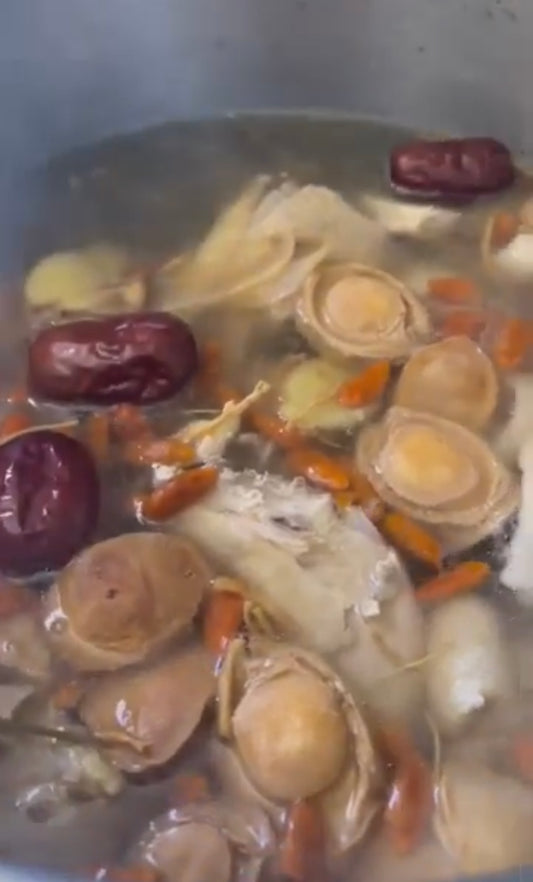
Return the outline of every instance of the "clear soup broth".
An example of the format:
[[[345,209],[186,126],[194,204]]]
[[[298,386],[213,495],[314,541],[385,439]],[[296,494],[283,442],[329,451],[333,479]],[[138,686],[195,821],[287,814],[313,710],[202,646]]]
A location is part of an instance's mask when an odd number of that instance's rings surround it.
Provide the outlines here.
[[[32,864],[84,878],[172,882],[349,882],[360,878],[429,882],[514,869],[533,862],[532,612],[533,600],[533,194],[528,171],[494,142],[424,144],[393,154],[422,135],[362,120],[278,116],[174,124],[77,152],[52,164],[40,177],[41,204],[24,233],[25,270],[12,286],[12,320],[2,338],[3,381],[0,445],[0,854],[6,862]]]

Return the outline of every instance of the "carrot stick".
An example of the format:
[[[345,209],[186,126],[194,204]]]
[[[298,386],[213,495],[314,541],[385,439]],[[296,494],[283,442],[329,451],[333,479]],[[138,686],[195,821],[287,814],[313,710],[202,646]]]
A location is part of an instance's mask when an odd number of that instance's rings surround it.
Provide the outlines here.
[[[291,450],[304,444],[304,437],[300,431],[295,427],[288,424],[276,416],[267,415],[253,408],[245,415],[245,421],[252,430],[266,439],[274,443],[281,448]]]
[[[32,420],[29,414],[23,411],[15,411],[7,414],[0,422],[0,439],[4,439],[16,434],[29,428],[32,426]]]
[[[431,769],[417,749],[406,732],[386,728],[378,732],[378,741],[386,758],[393,768],[393,772],[387,805],[384,816],[385,829],[394,851],[399,855],[409,854],[416,848],[424,832],[430,817],[433,800],[433,786]]]
[[[523,733],[518,735],[513,739],[511,747],[511,754],[517,769],[525,780],[533,785],[533,736],[527,733]]]
[[[218,471],[212,467],[199,467],[182,472],[147,495],[142,496],[136,500],[141,512],[142,516],[150,520],[160,521],[171,517],[196,502],[209,492],[216,484],[218,480]]]
[[[491,250],[498,250],[504,248],[514,239],[518,232],[520,227],[520,221],[518,217],[510,212],[500,211],[495,214],[492,219],[489,243]]]
[[[344,466],[325,454],[310,447],[303,447],[292,450],[288,453],[286,462],[290,471],[297,475],[304,477],[308,482],[320,488],[335,492],[349,490],[351,483],[351,473]]]
[[[376,524],[381,521],[384,515],[384,504],[376,492],[370,481],[352,464],[350,468],[351,478],[351,488],[355,495],[356,503],[364,512],[371,521]]]
[[[355,408],[362,407],[378,399],[383,393],[390,379],[390,364],[386,361],[379,361],[365,369],[357,376],[342,384],[336,395],[338,403],[342,406],[348,408]]]
[[[494,344],[493,355],[496,364],[503,370],[515,370],[521,366],[531,342],[531,326],[523,320],[516,318],[508,318],[502,325],[498,333]]]
[[[219,656],[225,651],[228,643],[236,634],[240,628],[243,620],[244,602],[242,595],[229,591],[213,591],[206,605],[203,620],[203,643],[214,655]]]
[[[176,438],[170,437],[162,439],[149,439],[129,442],[124,449],[124,455],[127,461],[138,464],[188,465],[196,461],[198,457],[193,446],[183,442]]]
[[[453,305],[479,305],[482,300],[481,293],[478,288],[471,280],[459,277],[442,277],[429,280],[428,285],[428,290],[429,294],[443,302]]]
[[[93,455],[98,462],[102,462],[108,459],[109,455],[110,441],[110,428],[108,415],[105,413],[94,413],[89,416],[84,425],[86,442]]]
[[[435,538],[415,522],[401,513],[392,511],[387,513],[380,523],[380,528],[390,540],[400,548],[421,561],[437,569],[440,568],[442,555],[440,546]]]
[[[285,837],[280,849],[280,875],[296,882],[311,882],[325,878],[324,856],[325,844],[324,825],[319,809],[315,804],[308,800],[304,800],[294,804],[291,808],[289,813]]]
[[[487,564],[477,561],[468,561],[459,564],[452,569],[445,571],[421,585],[416,591],[416,598],[422,602],[432,602],[445,600],[455,596],[477,590],[489,578],[491,571]]]
[[[447,314],[444,318],[439,330],[441,337],[460,336],[466,336],[474,340],[478,339],[480,335],[488,325],[489,319],[488,313],[478,310],[455,310]]]

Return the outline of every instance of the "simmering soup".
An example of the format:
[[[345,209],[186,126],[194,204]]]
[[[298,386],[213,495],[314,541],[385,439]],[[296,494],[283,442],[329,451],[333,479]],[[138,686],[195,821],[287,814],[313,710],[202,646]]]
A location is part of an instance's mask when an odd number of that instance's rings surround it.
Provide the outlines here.
[[[434,140],[367,122],[281,118],[174,125],[67,158],[47,169],[44,209],[26,235],[27,268],[15,287],[24,315],[4,333],[0,474],[0,849],[5,860],[65,870],[75,877],[130,882],[350,882],[361,878],[426,882],[511,869],[533,862],[533,618],[533,195],[528,174],[503,145],[488,138]]]

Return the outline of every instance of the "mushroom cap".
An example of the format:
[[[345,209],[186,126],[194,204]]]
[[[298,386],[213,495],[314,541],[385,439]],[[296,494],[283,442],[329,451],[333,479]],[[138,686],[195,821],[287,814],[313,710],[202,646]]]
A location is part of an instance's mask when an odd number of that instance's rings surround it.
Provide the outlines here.
[[[404,359],[430,335],[430,320],[425,308],[405,285],[387,273],[358,263],[331,263],[325,265],[308,278],[297,305],[297,317],[301,332],[319,349],[337,359],[370,358]]]
[[[459,423],[473,430],[482,430],[493,416],[498,400],[499,385],[495,369],[489,358],[468,337],[458,336],[428,345],[413,354],[404,367],[395,390],[394,401],[396,405],[437,415]]]
[[[100,542],[85,550],[67,565],[50,591],[45,602],[46,623],[53,647],[58,654],[78,669],[90,671],[110,670],[142,660],[158,647],[184,633],[189,627],[210,584],[212,572],[200,553],[190,541],[179,536],[160,533],[131,533]]]
[[[250,775],[260,790],[273,799],[291,801],[312,796],[322,791],[338,778],[347,755],[349,736],[339,699],[325,682],[289,663],[286,669],[273,678],[252,680],[237,707],[233,719],[233,731],[238,751]]]
[[[121,769],[134,773],[156,765],[160,765],[171,759],[194,732],[210,699],[213,695],[215,686],[211,657],[202,647],[192,645],[142,670],[130,670],[120,671],[98,680],[88,689],[79,707],[79,716],[96,737],[123,739],[124,746],[111,747],[105,751]]]
[[[270,799],[288,803],[312,796],[321,804],[328,833],[328,850],[332,853],[344,852],[364,836],[380,804],[382,796],[382,768],[365,721],[355,703],[333,671],[317,657],[298,648],[259,638],[252,638],[241,670],[233,681],[235,705],[231,726],[236,748],[244,768],[254,785]],[[218,684],[224,690],[224,670]]]
[[[357,465],[369,479],[382,499],[388,504],[420,521],[433,525],[446,550],[450,552],[469,547],[497,530],[516,509],[519,501],[519,487],[504,465],[499,462],[483,440],[458,424],[433,415],[393,406],[381,422],[363,429],[359,437],[356,452]]]

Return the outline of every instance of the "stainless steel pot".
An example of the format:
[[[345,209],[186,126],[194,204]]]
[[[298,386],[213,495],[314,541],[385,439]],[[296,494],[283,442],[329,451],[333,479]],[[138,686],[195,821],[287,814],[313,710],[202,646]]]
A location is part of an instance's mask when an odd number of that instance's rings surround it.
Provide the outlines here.
[[[34,215],[33,169],[54,155],[119,132],[131,131],[174,118],[208,117],[236,111],[314,109],[367,115],[428,130],[493,134],[526,155],[533,150],[533,107],[532,0],[104,0],[3,0],[0,31],[0,106],[3,112],[0,145],[0,269],[22,259],[20,230]],[[34,871],[20,875],[0,866],[0,879],[28,882],[36,877]],[[533,872],[523,871],[511,878],[533,879]],[[44,248],[41,225],[35,238]],[[96,222],[90,214],[78,224]],[[69,224],[69,212],[62,214],[64,226]],[[62,233],[52,224],[49,236]],[[260,153],[251,159],[253,165],[260,161]]]

